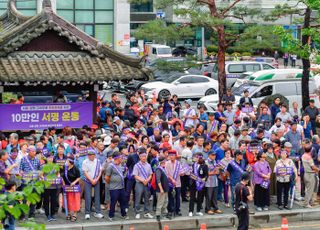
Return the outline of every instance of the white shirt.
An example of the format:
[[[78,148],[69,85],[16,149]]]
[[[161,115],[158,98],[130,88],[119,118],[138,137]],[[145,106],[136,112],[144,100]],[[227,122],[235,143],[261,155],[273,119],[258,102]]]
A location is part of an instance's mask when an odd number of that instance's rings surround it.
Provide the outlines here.
[[[187,109],[185,109],[183,115],[184,116],[189,116],[187,117],[193,116],[197,115],[196,114],[195,110],[191,108]],[[195,126],[195,120],[193,119],[188,118],[186,119],[185,120],[185,126],[190,126],[191,124],[194,128]]]
[[[92,161],[88,159],[86,159],[83,161],[82,168],[83,172],[87,172],[87,173],[91,179],[96,179],[94,178],[95,174],[98,160],[96,158]],[[101,169],[101,165],[100,163],[100,167],[99,167],[97,172],[96,177],[98,176]]]

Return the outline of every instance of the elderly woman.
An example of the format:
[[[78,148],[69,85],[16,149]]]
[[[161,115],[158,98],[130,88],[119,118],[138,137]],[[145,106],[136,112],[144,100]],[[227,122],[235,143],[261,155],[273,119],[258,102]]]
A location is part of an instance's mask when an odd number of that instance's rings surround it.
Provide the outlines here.
[[[297,173],[297,170],[294,163],[292,159],[288,158],[288,152],[284,150],[283,149],[280,153],[280,157],[279,161],[278,159],[274,168],[274,173],[276,173],[277,187],[277,201],[278,207],[281,211],[284,207],[286,209],[290,209],[288,205],[288,199],[289,195],[290,183],[292,178],[298,178],[296,177]]]
[[[263,211],[261,210],[267,211],[269,210],[270,202],[270,191],[269,187],[270,183],[270,179],[272,171],[270,167],[268,162],[266,160],[267,155],[263,152],[259,152],[257,156],[257,161],[254,165],[254,176],[253,181],[255,185],[254,190],[254,203],[257,207],[257,211]]]

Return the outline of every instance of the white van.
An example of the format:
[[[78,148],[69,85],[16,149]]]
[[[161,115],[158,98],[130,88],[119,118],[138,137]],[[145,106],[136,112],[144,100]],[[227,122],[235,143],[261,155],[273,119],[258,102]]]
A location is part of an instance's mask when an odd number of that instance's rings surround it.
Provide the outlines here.
[[[272,69],[270,70],[262,70],[254,73],[250,72],[244,73],[237,79],[233,87],[238,87],[241,85],[250,81],[262,81],[279,80],[296,78],[300,78],[301,80],[302,74],[302,69]]]
[[[151,60],[157,59],[160,58],[168,58],[173,57],[171,48],[169,46],[156,44],[145,44],[144,51],[146,53],[144,54],[149,56],[147,57]]]
[[[265,70],[274,69],[276,68],[269,64],[264,62],[246,61],[227,61],[225,64],[227,83],[227,87],[231,87],[241,75],[242,74],[246,72],[256,72],[261,70]],[[218,80],[218,65],[216,64],[211,64],[211,65],[207,67],[207,73],[211,73],[211,77],[216,80]]]
[[[297,78],[292,79],[276,80],[253,81],[243,84],[237,88],[232,91],[236,98],[236,104],[238,104],[245,90],[249,90],[249,95],[252,99],[254,106],[258,106],[259,104],[265,97],[276,94],[280,94],[286,97],[289,101],[289,107],[291,108],[293,102],[297,102],[301,107],[302,103],[301,84],[301,79]],[[203,97],[199,100],[198,104],[204,104],[209,112],[215,109],[219,101],[218,94]],[[309,82],[309,86],[310,98],[315,99],[316,106],[320,106],[319,98],[316,94],[317,87],[315,79],[311,78]]]

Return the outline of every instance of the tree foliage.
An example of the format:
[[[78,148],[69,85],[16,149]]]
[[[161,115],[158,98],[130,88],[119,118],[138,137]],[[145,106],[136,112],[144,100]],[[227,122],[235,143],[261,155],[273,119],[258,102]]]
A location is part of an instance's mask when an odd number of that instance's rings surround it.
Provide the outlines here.
[[[4,194],[0,194],[0,221],[4,220],[8,214],[12,215],[15,219],[19,219],[23,215],[28,215],[29,207],[24,201],[28,203],[35,204],[40,201],[41,195],[44,191],[44,189],[50,186],[49,182],[42,180],[32,180],[28,185],[24,187],[22,191],[17,191],[12,193]],[[59,166],[51,163],[43,166],[42,173],[47,174],[47,178],[54,178],[57,176],[51,172],[59,171]],[[28,222],[21,225],[29,229],[34,229],[39,230],[45,229],[45,226],[32,222]],[[5,184],[5,180],[2,178],[0,178],[0,190],[2,190]]]
[[[168,42],[172,42],[183,38],[189,38],[194,36],[194,32],[193,32],[192,28],[182,25],[170,24],[169,26],[165,21],[159,20],[153,20],[141,26],[138,30],[134,32],[133,36],[138,39],[145,39],[150,41],[154,41],[156,43],[164,44]]]

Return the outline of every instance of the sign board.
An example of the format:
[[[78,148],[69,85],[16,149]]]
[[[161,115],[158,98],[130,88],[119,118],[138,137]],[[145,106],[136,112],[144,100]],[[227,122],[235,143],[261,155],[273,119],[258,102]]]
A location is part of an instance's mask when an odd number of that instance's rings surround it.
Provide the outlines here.
[[[80,128],[84,125],[91,125],[93,118],[93,106],[92,102],[81,102],[77,103],[61,103],[39,104],[0,104],[1,117],[0,124],[0,130],[34,130],[32,129],[41,130],[46,129],[50,127],[54,127],[58,129],[62,129],[66,126],[69,126],[73,128]]]

